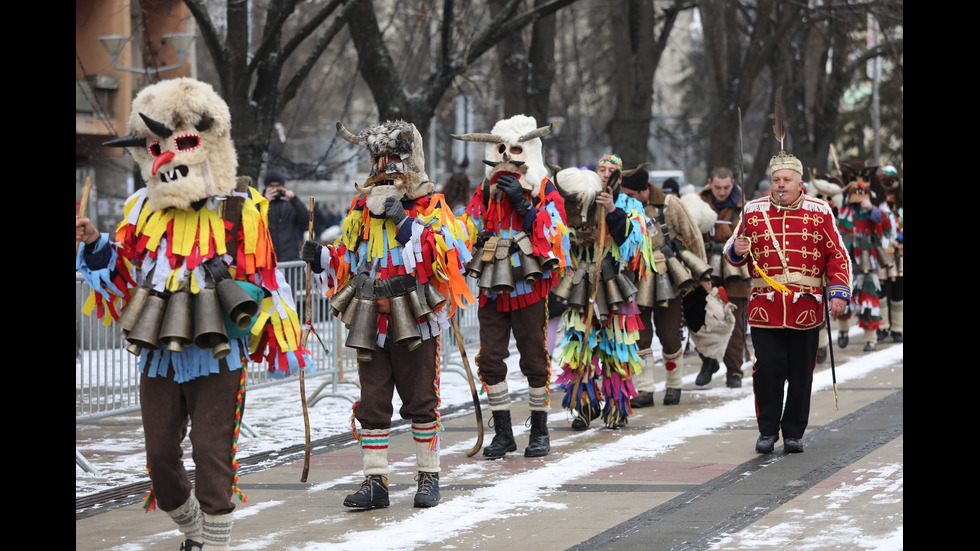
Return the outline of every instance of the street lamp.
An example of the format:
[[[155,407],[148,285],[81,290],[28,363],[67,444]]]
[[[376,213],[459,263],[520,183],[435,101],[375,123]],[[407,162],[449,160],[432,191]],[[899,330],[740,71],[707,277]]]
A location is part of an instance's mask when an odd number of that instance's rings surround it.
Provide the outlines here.
[[[168,33],[163,35],[163,39],[173,48],[177,56],[178,63],[161,67],[155,69],[149,66],[141,68],[133,67],[124,67],[119,65],[119,56],[130,39],[128,36],[114,35],[102,36],[98,38],[109,54],[115,70],[144,74],[148,82],[152,82],[151,72],[159,73],[180,68],[184,65],[189,50],[196,37],[195,33]]]

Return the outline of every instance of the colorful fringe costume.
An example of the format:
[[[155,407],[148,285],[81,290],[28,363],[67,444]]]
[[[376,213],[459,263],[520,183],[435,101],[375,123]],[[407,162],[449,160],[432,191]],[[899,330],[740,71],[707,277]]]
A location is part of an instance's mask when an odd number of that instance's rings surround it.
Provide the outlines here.
[[[890,238],[893,233],[890,218],[878,207],[874,207],[869,211],[863,209],[859,203],[851,203],[842,206],[838,212],[838,223],[854,269],[853,280],[852,301],[846,314],[839,319],[844,323],[853,316],[857,318],[858,325],[868,333],[874,333],[883,325],[879,306],[882,286],[879,276],[882,264],[879,254],[890,246]]]
[[[628,298],[603,321],[593,314],[590,328],[585,326],[587,312],[569,307],[562,316],[565,333],[563,341],[564,349],[560,356],[563,369],[557,380],[566,391],[563,407],[581,412],[597,411],[603,400],[602,417],[606,426],[615,427],[626,423],[631,411],[630,398],[637,395],[633,378],[644,369],[637,344],[642,326],[638,308],[632,296]],[[621,192],[615,203],[618,210],[610,215],[622,211],[625,215],[624,239],[617,243],[615,227],[607,226],[604,249],[597,252],[598,238],[594,243],[574,245],[572,249],[573,269],[585,262],[595,264],[597,259],[611,258],[616,271],[635,275],[637,280],[653,276],[654,265],[643,205]]]
[[[354,407],[353,418],[360,423],[362,430],[353,429],[355,435],[361,443],[366,475],[388,474],[386,442],[393,412],[389,398],[396,389],[403,402],[400,416],[413,422],[420,471],[438,472],[439,388],[438,343],[441,332],[449,327],[449,316],[455,315],[455,308],[475,301],[464,281],[463,267],[470,258],[468,239],[463,224],[455,219],[441,194],[431,194],[415,200],[403,200],[402,205],[408,218],[400,228],[391,219],[373,214],[366,206],[366,197],[360,194],[354,201],[342,227],[342,235],[335,244],[321,249],[320,261],[323,271],[314,275],[314,284],[330,296],[355,281],[359,273],[381,283],[400,276],[410,276],[411,285],[430,285],[448,300],[431,321],[421,318],[415,320],[423,341],[417,348],[412,349],[391,339],[392,317],[391,312],[377,313],[377,342],[370,361],[359,360],[361,399]],[[379,435],[383,436],[385,445],[378,445]]]
[[[238,488],[237,442],[245,403],[245,362],[267,360],[270,377],[282,377],[302,370],[311,374],[315,369],[308,352],[301,347],[301,329],[291,291],[277,265],[268,230],[268,202],[242,178],[236,178],[237,160],[231,137],[231,115],[226,104],[209,85],[186,77],[162,81],[144,88],[134,100],[127,126],[130,135],[104,144],[129,148],[146,184],[126,201],[123,219],[118,226],[114,243],[106,233],[91,241],[95,229],[80,221],[87,243],[77,254],[75,265],[94,291],[82,309],[103,319],[106,325],[125,314],[124,336],[130,341],[130,351],[139,354],[140,402],[152,490],[145,503],[147,511],[157,506],[171,516],[186,539],[182,547],[201,546],[217,550],[229,549],[235,494],[244,502],[245,496]],[[195,313],[213,313],[212,320],[195,328],[194,335],[158,335],[141,330],[165,306],[186,305]],[[223,284],[228,296],[241,289],[247,294],[234,299],[249,306],[232,322],[215,289]],[[180,443],[189,432],[196,471],[193,487],[183,464]],[[168,314],[162,317],[185,321],[191,313]],[[130,318],[139,320],[128,328]],[[182,344],[187,336],[193,343]]]

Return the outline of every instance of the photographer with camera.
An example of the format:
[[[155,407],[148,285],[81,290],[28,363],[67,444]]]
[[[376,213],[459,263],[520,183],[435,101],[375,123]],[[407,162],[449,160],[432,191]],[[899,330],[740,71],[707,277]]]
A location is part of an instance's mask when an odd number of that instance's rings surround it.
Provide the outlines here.
[[[300,260],[300,249],[303,243],[303,232],[308,230],[309,220],[309,211],[301,199],[297,197],[293,191],[285,187],[285,179],[283,174],[276,170],[269,170],[266,174],[264,180],[265,185],[264,196],[269,202],[269,229],[278,262]]]

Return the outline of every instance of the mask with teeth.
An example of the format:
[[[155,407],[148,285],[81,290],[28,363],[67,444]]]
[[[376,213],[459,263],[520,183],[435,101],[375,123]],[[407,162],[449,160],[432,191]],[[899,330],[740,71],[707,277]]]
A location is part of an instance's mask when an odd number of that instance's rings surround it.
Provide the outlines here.
[[[230,136],[230,113],[226,104],[210,85],[190,78],[180,78],[163,81],[145,88],[134,99],[127,129],[131,135],[103,144],[110,146],[130,147],[147,185],[148,207],[153,210],[169,208],[187,208],[193,203],[209,197],[230,195],[235,186],[237,161],[233,143]]]
[[[398,120],[373,125],[361,131],[355,135],[346,129],[341,122],[337,123],[338,132],[348,142],[368,150],[371,161],[369,177],[363,186],[355,184],[356,190],[367,197],[366,206],[373,214],[380,215],[384,212],[384,202],[387,197],[417,199],[434,191],[436,185],[429,180],[424,167],[425,162],[423,144],[421,135],[413,124]]]

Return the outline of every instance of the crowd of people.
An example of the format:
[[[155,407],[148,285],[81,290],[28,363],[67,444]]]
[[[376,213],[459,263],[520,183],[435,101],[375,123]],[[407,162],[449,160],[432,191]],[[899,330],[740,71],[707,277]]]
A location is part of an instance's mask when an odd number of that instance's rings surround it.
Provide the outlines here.
[[[726,387],[741,388],[750,338],[756,355],[752,367],[759,430],[756,451],[770,454],[781,435],[787,452],[802,452],[814,368],[830,344],[825,324],[839,323],[837,346],[847,346],[851,320],[863,328],[866,352],[885,338],[902,341],[902,186],[895,169],[854,162],[842,164],[837,176],[815,175],[805,184],[802,162],[782,149],[770,161],[769,191],[748,200],[730,168],[713,168],[704,190],[681,198],[676,180],[653,185],[641,159],[629,164],[613,152],[598,158],[594,169],[546,167],[541,140],[551,129],[522,114],[498,121],[490,131],[452,137],[484,144],[485,175],[473,191],[462,169],[439,194],[425,171],[422,137],[411,122],[387,121],[353,132],[338,124],[341,137],[368,152],[371,170],[344,219],[313,213],[320,223],[341,228],[335,240],[303,239],[311,213],[276,169],[265,173],[262,193],[237,176],[227,107],[209,86],[187,78],[153,85],[136,97],[127,136],[109,144],[133,148],[148,186],[128,200],[126,219],[114,237],[98,233],[86,217],[76,220],[77,266],[95,290],[88,309],[120,321],[135,310],[141,318],[190,296],[202,313],[205,294],[232,286],[252,298],[252,308],[214,306],[220,328],[183,339],[164,331],[149,339],[127,325],[123,333],[140,359],[141,397],[154,504],[168,513],[185,537],[182,549],[228,550],[237,484],[234,438],[241,420],[245,356],[266,361],[273,376],[313,372],[288,282],[277,268],[277,261],[302,259],[311,266],[313,289],[330,298],[330,311],[350,328],[344,345],[358,352],[360,392],[350,423],[361,450],[365,480],[342,504],[357,509],[388,507],[388,450],[396,391],[416,446],[416,508],[440,503],[439,345],[459,307],[476,304],[481,331],[476,370],[488,401],[494,435],[481,454],[492,461],[517,450],[507,378],[510,339],[516,340],[521,374],[528,379],[529,435],[522,455],[537,458],[551,453],[548,416],[556,390],[575,430],[589,430],[597,419],[613,431],[628,425],[633,409],[655,406],[655,377],[665,377],[664,406],[681,404],[686,335],[702,360],[695,385],[706,386],[724,362]],[[180,445],[191,422],[197,485],[180,466]],[[653,357],[653,335],[660,342],[661,358]],[[201,147],[184,148],[190,135]]]

